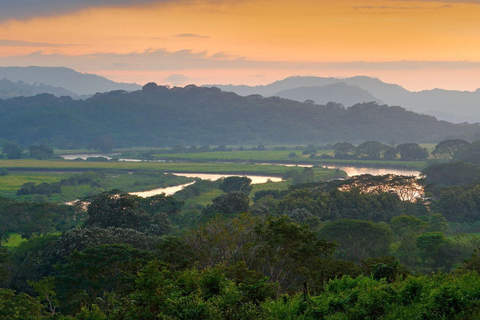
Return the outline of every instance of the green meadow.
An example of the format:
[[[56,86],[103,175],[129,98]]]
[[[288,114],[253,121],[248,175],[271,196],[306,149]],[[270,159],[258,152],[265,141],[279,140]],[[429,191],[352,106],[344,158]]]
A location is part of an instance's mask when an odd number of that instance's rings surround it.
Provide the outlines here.
[[[156,159],[167,160],[175,160],[197,162],[220,161],[243,162],[272,162],[292,164],[333,165],[348,165],[377,167],[404,168],[420,170],[426,166],[427,161],[405,161],[395,160],[391,161],[383,160],[357,160],[329,159],[322,159],[318,157],[324,154],[333,155],[333,150],[323,150],[317,151],[317,155],[313,158],[308,155],[303,155],[301,150],[268,150],[264,151],[234,151],[216,152],[194,153],[166,154],[158,154],[151,156]],[[290,155],[295,152],[295,156]]]

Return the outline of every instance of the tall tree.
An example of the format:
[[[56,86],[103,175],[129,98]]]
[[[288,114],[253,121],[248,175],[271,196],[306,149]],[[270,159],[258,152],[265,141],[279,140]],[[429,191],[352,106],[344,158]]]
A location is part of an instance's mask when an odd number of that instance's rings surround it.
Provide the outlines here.
[[[8,159],[20,159],[22,155],[23,150],[17,146],[14,142],[10,141],[9,141],[4,144],[2,152],[7,155]]]
[[[451,159],[455,157],[457,153],[462,151],[466,149],[470,144],[470,143],[464,140],[460,139],[454,139],[452,140],[446,140],[442,141],[436,145],[434,150],[431,155],[433,155],[440,158],[446,158],[444,157],[451,158]]]
[[[87,210],[88,217],[84,224],[85,227],[95,227],[106,228],[110,227],[129,228],[139,230],[145,230],[148,225],[149,217],[143,210],[138,208],[138,203],[134,196],[124,193],[113,195],[107,192],[104,192],[93,199]]]
[[[359,261],[371,257],[378,257],[388,254],[393,238],[393,234],[389,227],[383,224],[359,220],[344,219],[332,222],[324,226],[320,231],[320,236],[329,241],[334,241],[338,243],[339,247],[339,256],[348,260]]]

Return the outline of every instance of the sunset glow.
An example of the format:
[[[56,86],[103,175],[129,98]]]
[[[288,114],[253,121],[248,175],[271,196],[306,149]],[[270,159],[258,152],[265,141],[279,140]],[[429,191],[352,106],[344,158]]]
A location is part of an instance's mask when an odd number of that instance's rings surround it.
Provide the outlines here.
[[[295,2],[263,0],[255,1],[141,1],[136,6],[98,7],[95,3],[79,8],[66,8],[58,12],[36,12],[33,8],[28,16],[0,16],[0,55],[3,66],[65,66],[84,72],[97,73],[116,80],[143,83],[151,81],[170,84],[207,83],[263,84],[292,75],[338,76],[368,75],[378,77],[385,81],[398,83],[409,89],[418,90],[436,87],[451,89],[474,90],[480,86],[480,5],[474,1],[436,1],[352,0],[326,1],[300,0]],[[9,0],[1,6],[9,6]]]

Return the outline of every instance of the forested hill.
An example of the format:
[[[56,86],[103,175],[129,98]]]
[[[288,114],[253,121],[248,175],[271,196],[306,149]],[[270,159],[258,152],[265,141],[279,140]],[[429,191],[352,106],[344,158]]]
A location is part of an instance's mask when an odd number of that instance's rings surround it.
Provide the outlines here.
[[[381,106],[374,103],[359,104],[347,109],[337,104],[319,105],[297,102],[276,97],[265,98],[256,95],[244,97],[215,88],[198,87],[194,86],[168,88],[151,83],[134,92],[116,91],[97,95],[84,101],[76,101],[66,97],[59,98],[48,94],[16,98],[0,101],[0,138],[16,141],[20,144],[29,145],[48,141],[53,145],[68,141],[81,145],[87,145],[103,134],[113,136],[115,147],[138,146],[155,146],[185,144],[250,144],[325,143],[342,141],[357,142],[372,140],[387,142],[393,140],[399,142],[431,142],[454,138],[470,139],[480,132],[480,125],[459,125],[437,120],[433,117],[409,112],[400,107]]]
[[[131,91],[138,90],[142,87],[136,84],[115,82],[106,78],[93,74],[81,73],[69,68],[61,67],[45,67],[32,66],[28,67],[0,67],[0,79],[4,78],[14,82],[22,81],[27,84],[42,86],[47,86],[60,87],[71,92],[75,95],[92,95],[98,92],[106,92],[114,90],[124,90]],[[49,91],[41,91],[41,93],[51,93],[60,96],[55,92]],[[72,95],[63,93],[60,95]]]

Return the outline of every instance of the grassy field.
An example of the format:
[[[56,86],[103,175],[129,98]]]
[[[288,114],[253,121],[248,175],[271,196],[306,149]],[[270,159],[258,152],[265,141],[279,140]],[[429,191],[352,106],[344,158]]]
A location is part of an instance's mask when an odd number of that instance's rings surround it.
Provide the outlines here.
[[[8,175],[4,176],[0,176],[0,196],[6,197],[10,197],[15,195],[17,190],[25,183],[32,182],[37,184],[42,183],[52,183],[61,181],[63,179],[67,178],[72,174],[66,173],[58,173],[36,172],[12,172]]]
[[[0,176],[0,196],[14,198],[25,201],[37,201],[60,202],[70,201],[90,195],[97,194],[107,190],[118,189],[127,192],[143,191],[157,188],[173,186],[186,183],[193,181],[192,178],[181,177],[168,174],[145,172],[137,172],[130,174],[124,171],[120,172],[104,172],[95,184],[96,185],[85,184],[62,186],[62,194],[41,195],[37,194],[29,195],[17,196],[16,193],[24,183],[28,182],[41,183],[52,183],[59,182],[63,179],[66,179],[74,173],[38,172],[18,172],[14,171],[5,176]]]
[[[281,176],[293,168],[282,166],[246,164],[236,163],[173,163],[151,162],[98,162],[76,161],[50,160],[41,160],[23,159],[21,160],[0,160],[0,169],[5,168],[9,170],[19,170],[24,171],[28,170],[37,171],[77,171],[100,170],[150,171],[173,172],[196,173],[244,174]],[[317,179],[330,178],[335,174],[335,170],[319,168],[315,168],[315,174]]]
[[[237,151],[217,152],[195,153],[167,154],[159,154],[152,156],[156,159],[169,160],[177,160],[197,162],[216,161],[249,162],[267,162],[308,164],[329,165],[335,164],[342,165],[371,166],[380,167],[389,167],[406,168],[420,170],[424,168],[427,162],[425,161],[403,161],[397,160],[393,161],[379,160],[349,160],[312,158],[308,155],[302,155],[302,151],[284,150],[268,150],[264,151]],[[322,150],[317,152],[317,156],[323,154],[332,154],[333,150]],[[292,152],[296,153],[296,157],[289,157]]]

